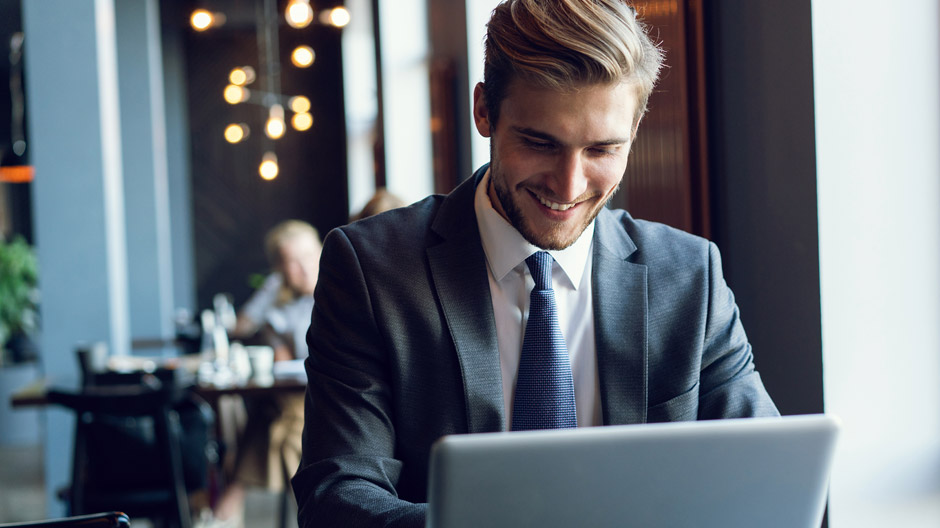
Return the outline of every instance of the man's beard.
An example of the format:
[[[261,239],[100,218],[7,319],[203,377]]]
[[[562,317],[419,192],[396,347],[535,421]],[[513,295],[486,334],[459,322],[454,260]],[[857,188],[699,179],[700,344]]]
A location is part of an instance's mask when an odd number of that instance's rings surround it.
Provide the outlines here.
[[[507,216],[510,223],[523,237],[528,242],[544,250],[562,250],[572,245],[591,223],[619,189],[619,184],[606,200],[595,205],[595,209],[588,214],[580,226],[571,235],[567,233],[569,224],[565,223],[559,223],[542,232],[536,232],[526,220],[521,208],[514,200],[514,196],[505,185],[505,180],[498,175],[500,169],[494,163],[491,167],[490,182],[502,208]]]

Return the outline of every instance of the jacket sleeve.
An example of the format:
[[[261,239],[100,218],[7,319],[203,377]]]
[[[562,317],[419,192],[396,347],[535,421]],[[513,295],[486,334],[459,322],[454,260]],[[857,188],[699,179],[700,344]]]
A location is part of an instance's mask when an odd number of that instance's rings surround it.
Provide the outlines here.
[[[764,387],[760,377],[754,366],[752,350],[744,331],[733,295],[723,278],[720,254],[714,243],[709,243],[708,260],[708,303],[701,368],[698,411],[698,419],[708,419],[771,416],[779,416],[778,411]]]
[[[297,500],[299,527],[366,526],[424,527],[426,506],[398,499],[396,488],[403,464],[396,458],[395,427],[388,367],[388,358],[370,299],[370,295],[355,248],[344,232],[339,229],[331,232],[325,239],[311,324],[307,337],[310,355],[305,363],[308,379],[305,408],[302,461],[292,483]]]

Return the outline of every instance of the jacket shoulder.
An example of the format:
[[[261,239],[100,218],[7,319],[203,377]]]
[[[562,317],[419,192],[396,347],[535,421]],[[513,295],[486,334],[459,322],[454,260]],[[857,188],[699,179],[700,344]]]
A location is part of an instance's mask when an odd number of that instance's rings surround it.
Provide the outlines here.
[[[697,256],[707,258],[710,242],[706,239],[662,223],[634,218],[626,210],[609,210],[608,220],[631,242],[635,249],[630,255],[630,259],[635,262],[648,264],[653,263],[663,264],[672,261],[677,264],[688,263],[689,259]]]
[[[432,195],[410,205],[394,209],[338,227],[331,231],[326,237],[334,235],[333,231],[340,231],[355,247],[362,244],[379,245],[391,244],[400,246],[404,242],[414,243],[418,241],[423,241],[436,214],[439,209],[444,197],[440,195]]]

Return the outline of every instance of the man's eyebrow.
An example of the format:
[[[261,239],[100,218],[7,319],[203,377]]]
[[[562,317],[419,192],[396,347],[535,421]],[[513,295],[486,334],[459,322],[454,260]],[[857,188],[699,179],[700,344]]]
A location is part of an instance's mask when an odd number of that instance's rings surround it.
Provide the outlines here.
[[[519,134],[543,140],[550,142],[561,144],[562,142],[550,134],[534,129],[526,127],[517,127],[513,126],[512,129]]]
[[[560,145],[565,145],[565,143],[548,133],[527,127],[516,127],[514,126],[510,128],[517,133],[523,135]],[[589,143],[593,146],[601,146],[620,145],[628,143],[630,139],[618,138],[610,138]]]

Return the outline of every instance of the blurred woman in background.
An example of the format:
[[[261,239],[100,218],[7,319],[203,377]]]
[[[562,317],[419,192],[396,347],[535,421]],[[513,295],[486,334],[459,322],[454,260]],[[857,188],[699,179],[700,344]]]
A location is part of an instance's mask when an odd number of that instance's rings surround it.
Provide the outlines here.
[[[317,280],[321,243],[317,230],[303,221],[289,220],[279,224],[269,231],[265,239],[265,250],[273,271],[263,287],[243,308],[241,318],[250,311],[253,324],[261,327],[258,331],[259,341],[274,348],[274,362],[306,358],[308,354],[305,338],[313,307],[313,294]],[[278,493],[282,490],[300,464],[304,396],[300,394],[283,394],[273,397],[262,397],[246,401],[247,423],[237,446],[238,452],[233,477],[215,508],[214,519],[204,526],[233,528],[242,525],[246,486],[259,486]],[[242,330],[252,330],[247,325]]]

